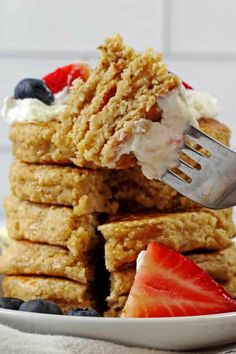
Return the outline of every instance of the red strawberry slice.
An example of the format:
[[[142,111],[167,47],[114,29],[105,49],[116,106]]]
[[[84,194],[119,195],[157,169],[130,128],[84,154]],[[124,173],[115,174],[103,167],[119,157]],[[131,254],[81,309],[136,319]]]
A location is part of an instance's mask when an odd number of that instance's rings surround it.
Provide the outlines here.
[[[232,299],[223,287],[218,284],[195,264],[189,259],[179,253],[172,250],[155,242],[151,242],[148,246],[147,250],[136,276],[124,309],[124,317],[164,317],[201,315],[212,314],[236,311],[236,300]]]
[[[87,65],[81,64],[71,64],[60,68],[62,69],[66,72],[67,76],[67,85],[70,86],[71,84],[76,78],[80,77],[84,80],[82,81],[86,81],[89,75],[89,69]]]
[[[87,65],[77,63],[79,64],[72,64],[61,67],[57,69],[53,72],[43,77],[43,80],[54,94],[57,93],[62,90],[66,87],[69,87],[74,80],[79,77],[81,77],[83,81],[86,81],[89,75],[89,69]]]
[[[183,86],[187,89],[193,90],[193,88],[187,83],[183,81],[182,82]]]

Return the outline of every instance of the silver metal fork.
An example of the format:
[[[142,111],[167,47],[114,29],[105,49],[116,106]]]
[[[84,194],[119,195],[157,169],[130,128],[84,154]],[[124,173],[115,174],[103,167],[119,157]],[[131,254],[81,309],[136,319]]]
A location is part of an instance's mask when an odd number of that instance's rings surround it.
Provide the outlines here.
[[[160,180],[167,184],[183,195],[203,206],[213,209],[219,209],[231,207],[236,205],[236,153],[193,126],[189,125],[186,130],[185,135],[185,143],[180,151],[197,163],[197,166],[189,163],[180,158],[178,168],[179,173],[174,170],[168,170],[164,176]],[[208,151],[208,156],[201,151],[195,148],[192,143],[194,143]],[[181,173],[182,172],[190,178],[187,182]]]

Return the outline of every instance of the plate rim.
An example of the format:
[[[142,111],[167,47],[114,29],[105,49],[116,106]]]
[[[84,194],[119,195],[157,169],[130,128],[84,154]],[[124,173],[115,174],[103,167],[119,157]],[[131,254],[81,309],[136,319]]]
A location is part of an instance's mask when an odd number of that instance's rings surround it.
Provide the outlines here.
[[[226,319],[236,317],[236,311],[223,313],[206,315],[184,316],[169,317],[141,318],[135,318],[113,317],[91,317],[75,316],[59,315],[42,313],[30,312],[14,310],[0,308],[0,315],[2,314],[9,315],[9,317],[17,316],[18,317],[24,317],[28,319],[33,319],[38,317],[43,318],[50,318],[58,321],[62,321],[66,319],[68,321],[75,321],[98,322],[99,324],[102,322],[124,323],[135,324],[155,323],[166,324],[176,324],[186,322],[210,321],[213,321],[219,319]],[[0,318],[0,324],[1,322],[1,316]]]

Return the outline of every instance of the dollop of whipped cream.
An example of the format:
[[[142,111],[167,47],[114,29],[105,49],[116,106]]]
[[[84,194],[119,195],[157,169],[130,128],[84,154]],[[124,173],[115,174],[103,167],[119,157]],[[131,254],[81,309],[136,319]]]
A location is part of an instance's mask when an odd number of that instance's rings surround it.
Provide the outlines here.
[[[136,262],[136,271],[138,271],[143,261],[144,257],[146,253],[146,251],[141,251],[138,256]]]
[[[65,107],[63,95],[51,105],[47,105],[41,101],[35,98],[31,98],[17,99],[10,97],[5,97],[4,102],[1,112],[2,117],[9,123],[12,124],[16,122],[46,122],[52,120],[57,120],[59,115],[64,111]]]
[[[202,117],[205,118],[216,118],[218,114],[217,101],[215,98],[207,93],[193,90],[185,90],[185,95],[186,95],[189,106],[195,111],[196,119],[198,119]]]
[[[138,164],[140,165],[143,173],[148,179],[158,179],[162,177],[168,169],[172,168],[178,165],[178,151],[184,143],[184,133],[189,122],[198,128],[198,119],[202,117],[214,118],[218,115],[217,104],[217,100],[208,94],[191,90],[187,90],[181,85],[171,91],[165,96],[156,98],[159,107],[162,111],[162,118],[160,122],[154,122],[143,118],[135,122],[128,122],[123,126],[129,128],[132,132],[130,136],[120,147],[117,153],[116,161],[118,161],[121,155],[133,153],[137,159]]]

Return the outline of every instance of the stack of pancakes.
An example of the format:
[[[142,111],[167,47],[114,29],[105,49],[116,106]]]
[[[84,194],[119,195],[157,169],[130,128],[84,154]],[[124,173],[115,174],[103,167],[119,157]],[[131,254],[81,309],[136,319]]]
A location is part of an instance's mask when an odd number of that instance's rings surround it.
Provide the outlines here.
[[[116,204],[111,201],[111,190],[107,183],[108,176],[106,172],[81,169],[76,167],[71,164],[66,166],[54,164],[43,164],[43,160],[38,160],[36,164],[28,161],[29,151],[25,149],[25,154],[22,146],[22,162],[18,159],[13,162],[10,172],[11,195],[6,199],[5,206],[8,230],[11,241],[8,247],[4,247],[0,262],[0,272],[6,275],[3,281],[3,291],[5,296],[16,297],[26,300],[36,298],[42,298],[56,302],[65,311],[73,307],[97,307],[99,302],[99,293],[96,289],[96,280],[101,266],[103,250],[103,239],[97,234],[97,227],[99,223],[99,215],[103,213],[112,214],[116,209]],[[29,131],[34,128],[34,123],[18,123],[11,129],[22,128]],[[16,145],[13,141],[14,150]]]
[[[10,136],[13,143],[13,152],[16,158],[12,165],[10,174],[11,194],[5,204],[9,235],[12,240],[9,247],[5,248],[0,259],[0,272],[6,275],[3,282],[4,295],[26,299],[41,298],[51,300],[59,304],[65,312],[69,307],[81,307],[96,306],[97,298],[103,286],[103,279],[98,279],[98,272],[104,276],[103,269],[108,270],[109,279],[106,316],[119,316],[129,293],[136,271],[136,260],[140,252],[146,249],[149,242],[154,240],[188,256],[210,275],[225,286],[232,295],[236,297],[236,250],[232,242],[235,232],[231,209],[215,211],[202,208],[159,181],[146,179],[132,156],[126,156],[118,162],[120,169],[103,169],[102,161],[108,163],[114,151],[116,132],[124,126],[124,112],[131,119],[140,119],[147,105],[151,107],[146,116],[153,121],[160,119],[160,111],[152,99],[156,94],[147,79],[154,80],[156,73],[147,69],[149,65],[168,81],[168,85],[176,85],[175,80],[161,67],[153,65],[153,59],[149,53],[142,60],[131,49],[124,47],[120,39],[116,37],[101,46],[103,55],[97,67],[85,83],[75,82],[69,97],[66,110],[60,120],[43,123],[16,123],[11,127]],[[214,119],[200,118],[200,129],[225,144],[229,144],[230,130]],[[142,64],[147,73],[146,80],[142,80],[143,74]],[[137,71],[139,80],[134,79]]]
[[[95,306],[98,298],[95,286],[96,269],[100,266],[103,243],[96,230],[99,222],[99,212],[112,211],[113,203],[109,210],[108,200],[110,196],[109,187],[106,186],[105,176],[99,172],[82,170],[74,167],[50,165],[37,165],[16,161],[11,166],[10,179],[12,193],[6,200],[5,205],[8,230],[11,241],[8,247],[4,248],[0,261],[0,272],[6,275],[3,282],[3,291],[6,296],[17,297],[24,299],[42,298],[57,302],[64,311],[72,307],[78,306],[82,307]]]

